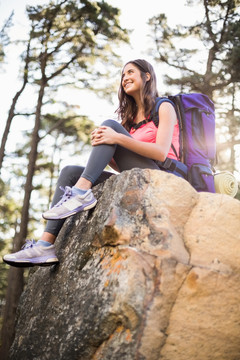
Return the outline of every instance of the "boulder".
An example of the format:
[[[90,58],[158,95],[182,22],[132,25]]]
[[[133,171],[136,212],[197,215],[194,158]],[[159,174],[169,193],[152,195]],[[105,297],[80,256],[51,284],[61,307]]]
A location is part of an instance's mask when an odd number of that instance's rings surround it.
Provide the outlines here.
[[[56,246],[60,264],[56,266],[31,270],[26,288],[22,295],[18,309],[15,339],[10,352],[10,360],[197,360],[236,360],[240,358],[240,202],[227,195],[196,192],[185,180],[161,171],[133,169],[114,176],[93,189],[98,202],[95,208],[67,219],[56,241]]]

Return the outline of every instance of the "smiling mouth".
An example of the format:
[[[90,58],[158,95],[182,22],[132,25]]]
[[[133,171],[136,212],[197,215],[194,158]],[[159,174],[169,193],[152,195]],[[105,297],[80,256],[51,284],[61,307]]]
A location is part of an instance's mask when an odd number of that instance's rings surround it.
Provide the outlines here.
[[[124,86],[124,88],[126,88],[130,85],[134,83],[130,82],[128,84],[127,82]]]

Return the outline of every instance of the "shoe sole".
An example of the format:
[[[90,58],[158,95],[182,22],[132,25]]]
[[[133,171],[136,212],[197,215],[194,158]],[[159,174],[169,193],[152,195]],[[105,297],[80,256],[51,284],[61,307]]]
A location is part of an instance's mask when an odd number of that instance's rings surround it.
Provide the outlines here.
[[[3,259],[3,261],[7,264],[12,266],[21,268],[24,267],[31,267],[38,266],[45,267],[53,265],[59,264],[59,262],[58,260],[49,262],[39,263],[34,263],[26,261],[27,262],[17,262]]]
[[[46,220],[59,220],[64,219],[78,213],[82,211],[89,210],[94,207],[95,207],[96,203],[97,205],[97,200],[94,201],[94,202],[84,207],[82,207],[82,206],[66,214],[61,215],[56,217],[49,217],[42,214],[42,217]]]

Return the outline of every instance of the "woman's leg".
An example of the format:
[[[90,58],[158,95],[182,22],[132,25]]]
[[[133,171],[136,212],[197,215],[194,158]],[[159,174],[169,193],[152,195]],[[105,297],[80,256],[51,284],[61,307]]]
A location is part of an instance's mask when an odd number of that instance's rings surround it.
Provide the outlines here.
[[[55,192],[53,198],[51,206],[53,207],[55,205],[60,201],[63,195],[63,190],[66,186],[70,186],[70,187],[74,186],[77,181],[84,171],[84,167],[78,166],[65,166],[62,170],[58,179]],[[64,223],[65,219],[61,219],[57,220],[48,220],[44,231],[42,235],[41,240],[47,241],[53,244],[56,238]],[[98,184],[103,182],[114,174],[109,172],[105,171],[100,174],[100,175],[96,181],[95,180],[94,186]]]
[[[8,264],[16,267],[41,266],[48,266],[60,263],[55,252],[54,242],[65,220],[49,220],[46,227],[44,232],[40,240],[36,243],[32,240],[27,240],[25,245],[23,249],[15,253],[9,254],[4,255],[3,260]],[[59,186],[65,187],[74,185],[77,180],[84,170],[84,167],[74,166],[68,166],[63,169],[58,180],[56,191],[53,200],[52,205],[58,203],[62,196],[62,192],[59,188]],[[107,179],[114,174],[107,172],[103,172],[99,177],[94,184],[95,185]]]
[[[75,184],[77,180],[81,175],[84,169],[85,168],[83,168],[79,166],[65,166],[67,167],[63,168],[59,176],[56,187],[51,206],[53,206],[57,204],[60,200],[63,194],[63,190],[65,186],[69,186],[71,187]],[[64,222],[64,219],[60,219],[58,220],[49,220],[46,225],[44,232],[41,238],[42,240],[47,241],[54,243],[55,240]]]
[[[51,265],[59,262],[56,256],[53,244],[64,222],[63,218],[69,216],[69,210],[72,206],[71,200],[80,202],[80,210],[87,209],[91,206],[95,206],[95,202],[91,202],[94,197],[90,190],[86,191],[86,194],[73,196],[71,186],[77,183],[79,178],[89,182],[91,186],[98,183],[99,179],[104,180],[113,174],[103,172],[103,170],[113,157],[114,158],[120,171],[131,169],[135,167],[142,168],[159,169],[153,160],[146,158],[117,145],[100,145],[93,148],[86,168],[70,166],[63,169],[58,181],[52,204],[55,210],[60,199],[62,205],[66,207],[65,215],[60,214],[54,217],[55,220],[48,220],[44,233],[40,241],[36,244],[32,244],[27,245],[25,250],[12,254],[4,256],[4,261],[9,264],[15,266]],[[116,131],[124,134],[130,136],[126,130],[118,123],[112,120],[108,120],[102,125],[110,126]],[[58,186],[69,187],[63,195]],[[62,201],[65,196],[66,200],[70,188],[70,200]],[[79,211],[79,208],[73,210],[72,214]],[[51,208],[46,214],[51,213]],[[43,216],[48,219],[52,218]],[[82,207],[83,202],[85,207]]]
[[[133,168],[141,168],[160,169],[153,160],[146,157],[142,156],[123,147],[118,145],[108,145],[104,144],[93,147],[86,167],[84,171],[81,176],[81,178],[87,179],[90,183],[94,183],[103,170],[113,157],[116,162],[120,171],[129,170]],[[123,126],[116,121],[112,120],[105,120],[102,125],[108,126],[117,132],[125,135],[131,137],[131,136]]]
[[[66,188],[64,195],[59,203],[49,210],[43,213],[43,217],[48,220],[63,219],[83,210],[88,210],[92,208],[96,205],[97,201],[91,191],[92,184],[94,184],[112,158],[115,160],[120,171],[129,170],[133,168],[139,168],[159,169],[154,160],[144,157],[115,144],[113,145],[104,144],[93,147],[93,148],[86,167],[81,176],[72,189]],[[103,123],[103,125],[111,127],[119,133],[125,134],[126,136],[130,136],[129,134],[123,126],[114,120],[108,120]]]

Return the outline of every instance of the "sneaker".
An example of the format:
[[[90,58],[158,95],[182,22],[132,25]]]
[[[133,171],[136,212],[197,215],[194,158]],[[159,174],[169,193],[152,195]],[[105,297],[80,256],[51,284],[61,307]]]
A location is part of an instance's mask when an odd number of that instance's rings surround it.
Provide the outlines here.
[[[36,241],[32,240],[26,240],[26,244],[21,248],[23,249],[17,252],[3,256],[3,261],[8,264],[17,267],[22,267],[43,266],[48,266],[53,265],[59,263],[59,261],[55,253],[55,246],[53,245],[46,247],[39,245],[37,245]]]
[[[96,205],[97,202],[90,188],[84,195],[73,195],[70,187],[66,186],[61,200],[57,204],[47,211],[42,214],[43,218],[47,220],[52,220],[63,219],[84,210],[88,210],[92,208]]]

